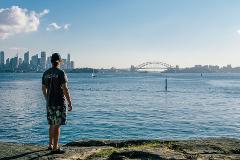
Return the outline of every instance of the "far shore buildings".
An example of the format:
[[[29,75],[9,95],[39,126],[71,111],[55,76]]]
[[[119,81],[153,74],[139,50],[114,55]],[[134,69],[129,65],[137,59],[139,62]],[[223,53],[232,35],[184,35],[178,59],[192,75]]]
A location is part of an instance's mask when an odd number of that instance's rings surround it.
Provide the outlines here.
[[[4,60],[5,56],[4,58],[4,52],[2,50],[0,53],[0,67],[3,67],[4,65],[4,64],[5,58]]]
[[[45,70],[51,67],[51,56],[47,57],[47,53],[45,51],[41,51],[40,53],[40,57],[39,58],[39,54],[33,54],[30,59],[30,55],[29,51],[25,52],[23,58],[16,56],[11,58],[7,58],[5,62],[5,55],[4,51],[0,51],[0,70],[7,71],[17,71],[21,72],[34,71],[40,72]],[[70,70],[74,69],[74,61],[71,61],[70,56],[71,58],[70,54],[67,54],[67,59],[63,59],[63,63],[64,62],[61,67],[62,69],[66,70]]]

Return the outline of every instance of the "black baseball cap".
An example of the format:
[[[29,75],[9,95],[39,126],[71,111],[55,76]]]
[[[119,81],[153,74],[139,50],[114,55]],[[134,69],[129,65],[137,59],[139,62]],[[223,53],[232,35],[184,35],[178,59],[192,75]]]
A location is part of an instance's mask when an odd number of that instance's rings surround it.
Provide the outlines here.
[[[61,57],[59,53],[53,53],[51,57],[51,61],[52,63],[58,61],[62,61]]]

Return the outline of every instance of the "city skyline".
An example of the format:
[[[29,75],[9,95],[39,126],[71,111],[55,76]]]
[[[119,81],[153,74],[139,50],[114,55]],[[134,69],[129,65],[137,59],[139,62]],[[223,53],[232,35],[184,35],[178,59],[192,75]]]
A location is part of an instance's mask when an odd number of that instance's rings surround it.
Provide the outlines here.
[[[41,51],[40,53],[34,54],[35,53],[29,54],[31,53],[29,51],[25,52],[21,58],[18,54],[16,56],[10,57],[6,57],[4,51],[0,51],[0,68],[2,64],[3,65],[6,65],[10,59],[18,58],[19,64],[24,64],[30,65],[33,60],[36,59],[35,61],[39,61],[37,62],[35,62],[37,67],[37,65],[42,66],[47,66],[43,68],[42,69],[50,68],[51,66],[50,58],[52,53],[47,54],[45,51]],[[209,67],[212,70],[217,70],[223,68],[223,69],[226,68],[230,69],[235,68],[240,68],[240,66],[236,66],[234,67],[230,64],[225,65],[221,66],[214,64],[196,64],[192,66],[183,67],[182,69],[193,68],[205,68],[205,69]],[[71,61],[71,56],[68,52],[67,57],[68,58],[63,58],[61,55],[63,62],[63,63],[61,67],[64,69],[75,69],[75,62],[73,61]],[[180,68],[179,64],[171,67]],[[123,69],[128,69],[126,68],[117,68],[113,66],[110,68]],[[128,68],[131,70],[134,65],[132,65]],[[81,68],[88,68],[88,66],[84,66]],[[104,67],[99,67],[101,68],[97,68],[95,69],[100,69]],[[30,55],[33,55],[31,56],[31,60],[30,58]],[[80,68],[82,67],[77,67]],[[107,69],[109,68],[104,68]],[[40,54],[40,58],[39,56]],[[20,62],[21,60],[21,63]]]
[[[42,3],[24,0],[20,1],[14,0],[12,1],[2,0],[0,10],[0,50],[4,50],[9,58],[19,53],[23,53],[28,50],[32,53],[36,53],[43,49],[48,53],[56,52],[63,53],[70,53],[75,61],[77,67],[81,67],[108,68],[112,67],[121,68],[127,68],[131,65],[137,65],[147,61],[162,61],[174,65],[178,65],[182,67],[194,66],[196,64],[207,64],[223,66],[230,64],[235,67],[240,66],[238,61],[240,48],[240,22],[238,19],[240,5],[240,1],[236,0],[229,1],[225,0],[200,1],[194,0],[193,1],[185,0],[180,1],[176,0],[134,0],[130,1],[126,0],[118,1],[108,0],[98,1],[96,0],[71,2],[64,0],[59,3],[55,0]],[[14,15],[12,20],[9,15]]]
[[[47,54],[45,51],[40,51],[42,52],[36,54],[32,53],[31,55],[29,51],[25,52],[23,56],[21,57],[18,55],[11,57],[5,57],[5,53],[4,51],[0,51],[0,70],[5,71],[17,71],[21,72],[38,71],[43,71],[51,67],[52,67],[51,60],[51,53],[48,57]],[[75,68],[75,64],[74,61],[71,60],[71,55],[68,53],[66,58],[62,57],[62,61],[61,68],[65,70],[72,70]],[[40,58],[39,56],[40,54]]]
[[[47,53],[46,51],[41,51],[38,53],[31,53],[28,51],[26,51],[26,52],[21,54],[17,53],[14,57],[14,54],[12,57],[8,56],[6,56],[6,52],[0,50],[0,65],[1,65],[3,61],[5,65],[8,58],[9,59],[17,57],[22,60],[23,64],[25,62],[26,56],[25,58],[26,53],[30,54],[29,55],[28,59],[30,65],[30,59],[34,57],[36,55],[38,59],[42,59],[42,58],[41,54],[44,53],[46,54],[46,64],[48,60],[48,69],[51,65],[50,60],[52,53],[58,53],[56,52]],[[213,64],[208,64],[204,63],[206,64],[194,64],[191,66],[181,66],[177,64],[176,65],[172,65],[172,67],[183,68],[193,68],[201,66],[199,67],[206,67],[207,66],[212,67],[216,66],[220,68],[222,67],[224,67],[222,68],[231,66],[229,67],[239,68],[240,66],[240,65],[236,66],[234,66],[230,63],[226,63],[225,65],[219,65],[212,63]],[[68,65],[72,62],[74,67],[72,68],[86,68],[90,67],[91,68],[90,66],[86,66],[76,67],[77,65],[75,62],[70,60],[70,54],[68,53],[64,54],[60,53],[61,56],[64,63],[64,64]],[[132,65],[134,66],[133,64],[129,64],[128,67],[120,68],[115,67],[117,66],[112,66],[108,68],[105,68],[106,69],[114,68],[119,69],[131,69]],[[70,67],[69,66],[65,66],[62,68],[66,69]],[[96,67],[96,69],[100,69],[105,67]],[[5,58],[2,58],[2,53],[4,54],[3,57]],[[39,61],[40,64],[43,61]],[[33,56],[30,56],[31,54]],[[136,66],[140,64],[135,65]],[[40,57],[37,56],[39,56],[40,54]],[[67,58],[62,58],[65,57]],[[142,63],[144,63],[143,61]]]

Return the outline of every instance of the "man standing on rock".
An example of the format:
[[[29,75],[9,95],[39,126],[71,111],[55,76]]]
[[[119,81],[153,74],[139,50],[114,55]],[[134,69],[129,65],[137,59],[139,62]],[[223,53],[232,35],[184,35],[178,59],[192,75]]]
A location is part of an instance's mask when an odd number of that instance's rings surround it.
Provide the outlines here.
[[[51,153],[56,154],[63,154],[64,152],[65,151],[58,146],[58,142],[60,134],[60,126],[66,124],[66,99],[68,103],[68,111],[72,111],[72,106],[71,99],[67,85],[67,77],[64,71],[60,69],[60,66],[62,62],[61,56],[57,53],[53,53],[51,57],[52,68],[49,69],[45,71],[42,77],[42,91],[47,103],[47,116],[48,124],[50,125],[49,130],[49,145],[48,149],[51,150]]]

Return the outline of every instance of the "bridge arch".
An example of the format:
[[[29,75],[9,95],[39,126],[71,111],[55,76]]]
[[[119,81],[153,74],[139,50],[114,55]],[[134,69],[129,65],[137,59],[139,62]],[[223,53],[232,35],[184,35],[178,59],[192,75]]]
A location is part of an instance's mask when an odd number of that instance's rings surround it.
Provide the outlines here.
[[[131,70],[135,70],[135,71],[139,70],[143,70],[147,69],[145,70],[156,69],[172,69],[176,68],[171,65],[163,62],[157,61],[150,61],[152,62],[147,62],[140,64],[136,66],[132,66],[131,69]]]

